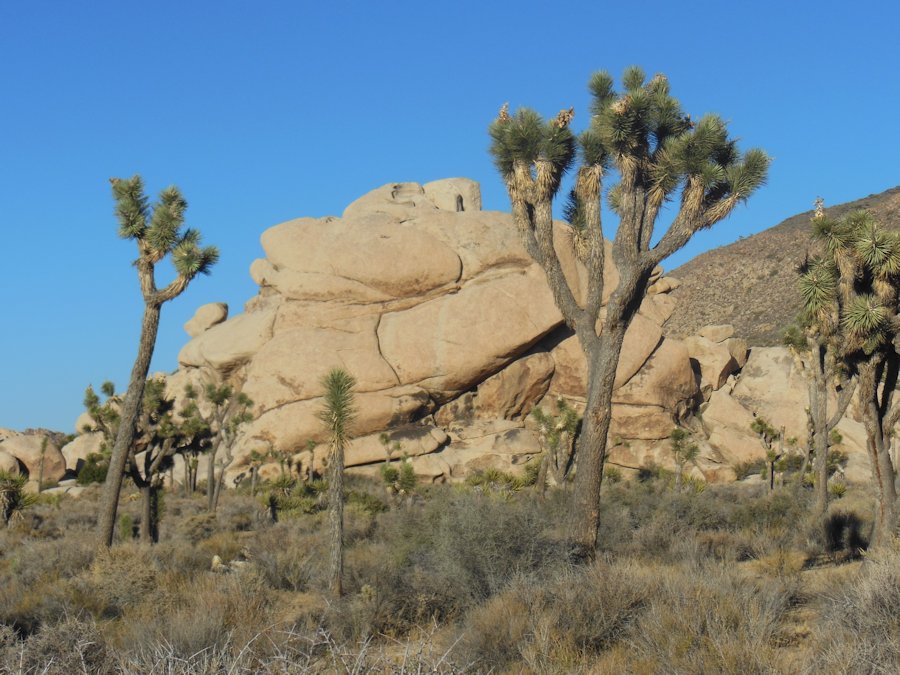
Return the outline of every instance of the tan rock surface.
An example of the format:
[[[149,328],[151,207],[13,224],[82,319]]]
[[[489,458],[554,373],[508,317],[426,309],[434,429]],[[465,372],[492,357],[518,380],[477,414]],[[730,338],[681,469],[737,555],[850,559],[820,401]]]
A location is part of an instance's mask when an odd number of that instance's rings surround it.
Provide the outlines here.
[[[198,308],[192,318],[184,324],[185,331],[192,337],[196,337],[213,326],[223,322],[227,319],[228,313],[228,307],[226,303],[209,303]]]
[[[427,390],[439,401],[445,401],[466,390],[500,369],[559,323],[559,315],[545,282],[542,270],[533,266],[528,271],[495,276],[479,283],[472,282],[455,294],[429,301],[407,311],[383,315],[378,331],[381,353],[403,384],[417,384]]]
[[[666,339],[647,361],[644,367],[626,384],[615,391],[613,395],[613,403],[637,405],[656,405],[671,411],[679,411],[698,393],[698,387],[694,372],[691,367],[686,347],[681,340]]]
[[[719,343],[723,342],[734,335],[734,327],[729,324],[721,324],[719,325],[709,325],[702,328],[698,331],[698,335],[714,343]]]
[[[456,212],[481,210],[481,198],[480,185],[475,181],[465,178],[448,178],[424,184],[423,189],[425,195],[438,209]]]
[[[20,473],[18,460],[12,455],[0,448],[0,472],[4,472],[17,477]]]
[[[15,458],[25,466],[30,480],[37,480],[41,472],[41,465],[43,465],[43,482],[59,481],[66,473],[66,462],[58,447],[43,434],[26,434],[12,431],[4,433],[4,437],[0,442],[0,449]],[[42,458],[42,445],[46,438],[47,442]]]
[[[90,432],[81,434],[64,446],[61,450],[67,469],[74,472],[78,472],[89,454],[95,453],[99,453],[103,442],[103,434],[99,432]]]
[[[554,369],[553,357],[546,353],[537,353],[519,359],[506,368],[482,382],[477,389],[477,408],[480,416],[505,419],[521,419],[527,416],[538,402],[547,392]]]
[[[691,359],[695,360],[699,365],[701,376],[701,390],[709,386],[713,392],[720,389],[725,383],[729,376],[740,368],[728,345],[724,343],[725,337],[721,342],[716,342],[701,336],[690,336],[683,340]]]
[[[274,308],[238,315],[209,329],[186,344],[179,353],[178,360],[180,365],[191,367],[207,367],[220,372],[227,372],[251,359],[272,336],[272,327],[275,317]]]

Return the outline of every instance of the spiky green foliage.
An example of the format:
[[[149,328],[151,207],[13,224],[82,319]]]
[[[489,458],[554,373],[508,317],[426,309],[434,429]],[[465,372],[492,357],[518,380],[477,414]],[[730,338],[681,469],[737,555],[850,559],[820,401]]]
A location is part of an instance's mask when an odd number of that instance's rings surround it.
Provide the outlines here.
[[[353,392],[356,382],[352,375],[339,368],[334,368],[324,376],[321,383],[324,391],[322,408],[319,412],[319,416],[329,433],[332,443],[338,443],[345,444],[350,437],[352,426],[357,413],[354,403],[354,396]]]
[[[171,254],[173,265],[178,275],[188,281],[198,274],[208,274],[212,266],[217,262],[219,254],[215,246],[202,247],[200,234],[196,230],[188,229],[182,231],[187,203],[177,187],[171,186],[161,190],[157,204],[151,205],[144,192],[142,177],[136,175],[129,179],[111,179],[115,204],[115,214],[120,223],[119,234],[122,238],[133,239],[138,242],[141,257],[154,264]]]
[[[5,526],[14,518],[36,502],[36,496],[25,492],[25,486],[28,479],[22,475],[14,475],[4,471],[0,471],[0,524]]]

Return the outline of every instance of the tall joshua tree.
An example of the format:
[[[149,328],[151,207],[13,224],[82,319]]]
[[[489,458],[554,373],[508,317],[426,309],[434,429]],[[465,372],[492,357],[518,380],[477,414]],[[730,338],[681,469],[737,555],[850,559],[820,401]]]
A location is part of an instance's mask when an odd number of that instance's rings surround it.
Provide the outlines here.
[[[119,236],[136,241],[138,253],[135,263],[144,303],[144,310],[138,351],[120,413],[120,421],[110,459],[110,465],[103,491],[99,524],[99,544],[108,547],[112,545],[119,498],[126,464],[135,433],[135,426],[140,410],[145,383],[155,345],[162,306],[182,293],[197,274],[207,274],[219,257],[216,247],[201,247],[199,232],[190,228],[182,230],[187,203],[177,188],[173,186],[162,190],[157,203],[151,207],[145,194],[142,178],[135,176],[129,179],[111,179],[113,195],[116,204],[115,213],[120,225]],[[157,289],[155,267],[168,256],[176,270],[176,276],[165,288]]]
[[[840,220],[830,219],[823,213],[814,219],[814,235],[824,246],[824,253],[806,264],[801,279],[801,288],[810,324],[823,326],[819,332],[825,335],[833,334],[840,346],[836,351],[849,376],[856,375],[859,408],[867,436],[867,447],[877,499],[872,545],[877,546],[887,543],[895,531],[897,510],[894,466],[891,457],[893,429],[900,419],[900,405],[895,397],[900,361],[900,294],[900,235],[880,228],[871,213],[859,210]]]
[[[596,547],[600,496],[615,375],[625,333],[645,294],[654,267],[684,246],[695,233],[720,221],[764,183],[770,160],[762,150],[755,149],[741,155],[721,118],[709,114],[694,123],[670,94],[667,78],[659,74],[648,82],[640,68],[630,67],[623,76],[624,92],[616,93],[610,74],[597,72],[588,84],[593,98],[590,127],[576,138],[569,127],[575,111],[569,108],[547,123],[533,110],[521,109],[512,116],[505,105],[490,127],[491,152],[509,191],[513,218],[529,253],[544,269],[559,311],[577,336],[588,361],[588,389],[584,421],[576,452],[574,544],[590,557]],[[576,254],[587,270],[589,282],[585,297],[579,300],[566,278],[554,247],[552,207],[564,174],[572,167],[577,155],[581,155],[567,211],[573,230]],[[604,315],[600,313],[604,294],[603,272],[606,260],[601,213],[603,178],[614,171],[619,181],[609,189],[608,202],[618,219],[611,255],[619,274],[619,283],[609,296]],[[673,221],[661,236],[654,229],[666,202],[680,195]]]
[[[809,409],[810,437],[814,458],[815,491],[814,514],[818,519],[825,515],[828,502],[828,447],[831,433],[843,417],[852,398],[856,384],[845,361],[847,343],[844,334],[847,310],[852,301],[855,266],[845,247],[838,244],[844,235],[826,218],[822,201],[817,199],[815,215],[812,220],[814,239],[822,243],[825,249],[823,254],[806,260],[799,268],[799,287],[803,301],[799,322],[802,332],[801,340],[791,340],[790,346],[806,356]],[[829,397],[836,396],[836,405],[829,412]]]
[[[340,368],[332,368],[321,381],[324,391],[324,403],[319,415],[329,434],[332,451],[329,466],[329,512],[331,543],[331,573],[330,588],[334,597],[340,597],[342,593],[343,559],[343,488],[344,454],[345,448],[351,437],[351,429],[356,413],[353,397],[353,389],[356,383],[352,376]]]

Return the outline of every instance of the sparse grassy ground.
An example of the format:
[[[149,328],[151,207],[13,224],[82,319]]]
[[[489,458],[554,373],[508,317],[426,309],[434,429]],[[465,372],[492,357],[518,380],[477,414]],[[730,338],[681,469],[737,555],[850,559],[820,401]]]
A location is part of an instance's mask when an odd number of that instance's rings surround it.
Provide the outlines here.
[[[807,521],[807,494],[785,487],[772,494],[746,485],[713,486],[698,494],[675,495],[660,481],[618,483],[604,488],[601,549],[595,563],[580,567],[569,562],[563,536],[570,513],[567,493],[550,491],[542,501],[533,492],[496,485],[421,488],[415,497],[391,497],[378,482],[348,480],[346,597],[335,603],[325,593],[327,562],[324,514],[315,508],[317,489],[308,490],[298,508],[271,524],[262,501],[244,494],[226,493],[216,518],[203,513],[204,500],[166,494],[160,544],[147,548],[129,540],[98,556],[93,550],[96,495],[42,501],[0,535],[0,672],[422,672],[647,673],[894,672],[900,657],[900,549],[859,560],[851,546],[855,513],[863,539],[871,506],[864,492],[853,490],[832,505],[832,533]],[[210,571],[212,556],[250,562],[227,575]],[[125,499],[126,520],[138,521],[138,502]]]

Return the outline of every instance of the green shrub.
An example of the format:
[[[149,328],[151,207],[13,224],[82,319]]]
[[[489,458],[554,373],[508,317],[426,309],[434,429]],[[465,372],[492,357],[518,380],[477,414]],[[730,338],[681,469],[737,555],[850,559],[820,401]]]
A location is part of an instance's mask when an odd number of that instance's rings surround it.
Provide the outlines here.
[[[76,476],[77,484],[84,486],[95,483],[101,483],[105,482],[109,466],[109,456],[98,453],[90,453],[86,458]]]

